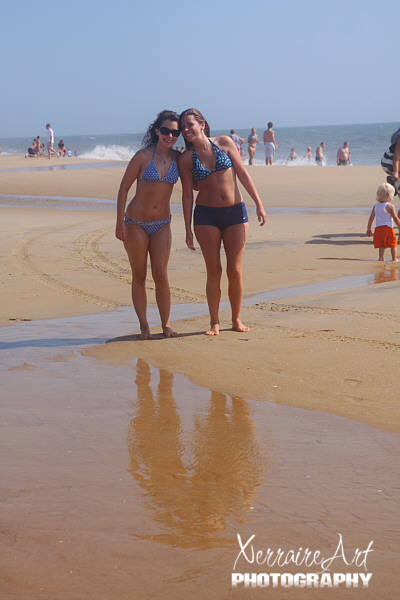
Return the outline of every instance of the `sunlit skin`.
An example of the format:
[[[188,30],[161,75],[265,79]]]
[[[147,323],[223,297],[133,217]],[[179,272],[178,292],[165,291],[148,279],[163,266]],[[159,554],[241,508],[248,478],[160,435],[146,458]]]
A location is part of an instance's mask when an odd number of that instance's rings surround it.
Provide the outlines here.
[[[171,228],[169,222],[153,235],[149,237],[138,224],[132,222],[127,228],[124,222],[124,214],[129,190],[135,181],[137,182],[135,194],[126,209],[127,216],[138,221],[152,221],[168,218],[170,214],[170,200],[173,188],[172,184],[160,181],[152,182],[139,180],[152,159],[153,146],[137,152],[131,160],[122,179],[118,193],[117,210],[116,237],[123,242],[128,256],[132,272],[132,301],[139,320],[141,340],[148,340],[152,338],[147,318],[147,302],[146,287],[147,259],[150,258],[151,270],[155,285],[156,300],[159,311],[163,333],[166,338],[176,337],[177,333],[170,327],[170,291],[167,273],[167,268],[171,246]],[[172,149],[177,140],[171,134],[163,135],[156,129],[158,140],[154,156],[155,164],[161,179],[168,173],[173,157],[177,163],[179,153]],[[161,127],[178,130],[178,121],[163,120]]]
[[[210,329],[206,331],[206,335],[213,336],[218,335],[220,330],[219,307],[221,296],[221,284],[222,268],[220,254],[221,242],[225,249],[227,264],[228,292],[232,313],[232,329],[239,332],[245,332],[250,329],[241,322],[240,315],[243,292],[242,277],[242,260],[248,233],[248,223],[242,223],[225,228],[221,233],[220,228],[210,225],[198,225],[193,228],[205,261],[207,273],[206,291],[210,317]],[[203,166],[212,171],[215,166],[215,155],[210,143],[210,139],[230,157],[234,167],[213,173],[203,180],[195,183],[195,187],[198,192],[195,204],[211,207],[227,207],[240,203],[242,199],[236,180],[237,177],[256,204],[257,217],[261,226],[266,223],[266,214],[257,191],[251,178],[244,167],[235,145],[231,138],[227,136],[208,138],[204,132],[205,123],[200,123],[191,115],[186,115],[181,122],[181,132],[185,140],[192,143],[199,159]],[[194,186],[192,160],[192,152],[190,148],[180,155],[179,163],[182,186],[182,196],[186,233],[186,243],[189,249],[195,250],[192,231],[193,191]]]

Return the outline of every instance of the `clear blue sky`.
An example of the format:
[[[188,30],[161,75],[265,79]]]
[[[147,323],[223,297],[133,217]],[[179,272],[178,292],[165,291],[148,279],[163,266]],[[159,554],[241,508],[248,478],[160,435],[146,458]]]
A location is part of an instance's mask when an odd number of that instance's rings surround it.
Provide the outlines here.
[[[398,39],[399,0],[195,0],[0,0],[1,52],[0,137],[32,136],[46,122],[65,134],[142,132],[160,109],[170,108],[179,112],[191,106],[201,109],[213,129],[262,127],[271,119],[277,127],[286,126],[386,122],[399,120],[400,92]]]

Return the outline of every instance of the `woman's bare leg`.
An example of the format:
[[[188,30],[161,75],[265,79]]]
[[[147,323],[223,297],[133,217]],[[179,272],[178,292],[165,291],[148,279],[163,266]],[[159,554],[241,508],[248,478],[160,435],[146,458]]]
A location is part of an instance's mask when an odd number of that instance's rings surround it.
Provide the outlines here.
[[[171,242],[171,229],[169,223],[162,227],[159,231],[150,237],[149,250],[151,264],[152,274],[155,284],[155,290],[156,300],[159,311],[163,332],[165,337],[176,337],[177,333],[170,327],[170,308],[171,304],[170,295],[170,291],[167,273],[167,268],[170,254]]]
[[[146,284],[147,263],[147,259],[149,247],[149,237],[138,224],[132,223],[127,227],[128,235],[127,240],[123,243],[128,256],[132,272],[132,302],[138,318],[141,332],[140,339],[144,340],[151,339],[151,335],[149,325],[147,319],[147,300],[145,284]]]
[[[225,229],[222,236],[224,246],[227,260],[228,294],[231,306],[232,314],[232,329],[239,332],[244,332],[250,330],[240,321],[240,314],[243,294],[242,275],[242,261],[248,234],[248,223],[231,226]]]
[[[220,285],[222,272],[220,253],[221,242],[222,236],[220,231],[217,227],[205,225],[199,225],[194,227],[196,238],[200,246],[206,266],[207,274],[206,292],[210,316],[210,330],[206,331],[206,335],[219,335],[219,307],[221,295],[221,289]]]

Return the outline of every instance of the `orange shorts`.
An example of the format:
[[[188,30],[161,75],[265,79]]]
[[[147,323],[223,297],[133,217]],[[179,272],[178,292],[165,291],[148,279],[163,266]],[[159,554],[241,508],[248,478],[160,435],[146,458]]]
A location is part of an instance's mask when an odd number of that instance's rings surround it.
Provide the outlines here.
[[[379,226],[375,228],[374,233],[373,240],[375,248],[397,248],[397,242],[395,234],[394,229],[388,226]]]

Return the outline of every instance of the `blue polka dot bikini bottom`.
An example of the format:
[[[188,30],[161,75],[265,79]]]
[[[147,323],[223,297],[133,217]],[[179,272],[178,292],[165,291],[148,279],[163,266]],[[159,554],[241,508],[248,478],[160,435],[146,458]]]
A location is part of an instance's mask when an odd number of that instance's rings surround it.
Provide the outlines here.
[[[140,222],[142,221],[137,221],[129,217],[125,214],[124,218],[124,222],[127,227],[132,223],[139,225],[146,234],[150,237],[156,233],[166,224],[171,222],[171,216],[168,218],[159,220]]]

